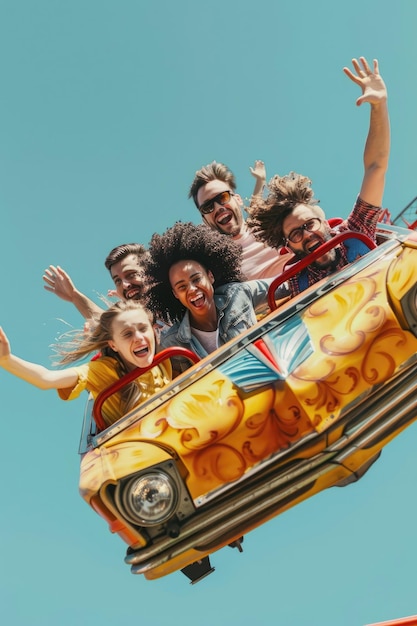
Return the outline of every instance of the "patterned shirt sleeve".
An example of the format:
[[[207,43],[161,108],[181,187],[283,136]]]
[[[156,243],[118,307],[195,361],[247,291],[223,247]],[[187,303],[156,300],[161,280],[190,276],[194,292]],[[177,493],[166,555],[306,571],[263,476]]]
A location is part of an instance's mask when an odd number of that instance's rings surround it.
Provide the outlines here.
[[[383,210],[381,207],[377,207],[366,202],[358,196],[353,209],[346,222],[347,228],[354,231],[360,232],[375,240],[376,226],[382,214]]]

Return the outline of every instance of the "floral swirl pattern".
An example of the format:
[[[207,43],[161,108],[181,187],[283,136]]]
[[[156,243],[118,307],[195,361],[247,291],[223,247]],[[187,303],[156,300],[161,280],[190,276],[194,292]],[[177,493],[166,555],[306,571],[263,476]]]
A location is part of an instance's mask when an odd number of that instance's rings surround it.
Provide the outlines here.
[[[211,371],[152,412],[111,439],[99,450],[93,450],[83,458],[80,488],[87,494],[97,492],[104,481],[112,481],[168,458],[180,458],[190,493],[194,499],[226,483],[240,478],[252,467],[273,453],[286,448],[315,431],[323,432],[338,418],[347,406],[374,386],[389,380],[402,363],[417,353],[417,339],[399,323],[391,304],[406,292],[417,279],[416,250],[405,250],[400,256],[390,258],[391,268],[386,263],[376,264],[343,283],[279,326],[273,326],[246,350],[236,351],[227,366]],[[387,288],[387,272],[391,283]]]

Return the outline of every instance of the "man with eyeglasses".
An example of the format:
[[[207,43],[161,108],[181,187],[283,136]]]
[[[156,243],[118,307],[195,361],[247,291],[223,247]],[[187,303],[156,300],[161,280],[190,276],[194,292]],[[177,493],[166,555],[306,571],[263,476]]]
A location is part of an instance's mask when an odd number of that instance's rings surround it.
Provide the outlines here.
[[[203,220],[210,228],[234,239],[242,248],[242,273],[246,280],[273,278],[281,274],[285,263],[288,259],[288,255],[283,256],[277,255],[276,250],[257,240],[249,230],[243,216],[243,202],[241,196],[236,193],[236,183],[234,175],[226,165],[214,161],[196,172],[195,176],[190,188],[189,197],[193,199],[201,214]],[[257,161],[251,171],[256,180],[253,198],[262,191],[264,176],[264,167],[262,161]]]
[[[252,201],[248,223],[255,237],[273,247],[278,248],[284,245],[292,251],[297,259],[305,257],[334,235],[322,209],[318,205],[311,187],[311,181],[307,177],[291,172],[288,176],[274,176],[268,185],[268,195],[265,199],[259,196]],[[356,74],[346,67],[342,69],[350,79],[361,87],[362,95],[355,101],[358,106],[365,102],[370,104],[370,124],[364,152],[364,175],[360,192],[353,209],[348,218],[338,226],[339,230],[352,230],[366,235],[375,241],[376,225],[383,212],[381,207],[388,163],[390,143],[390,134],[386,87],[379,73],[378,63],[375,59],[372,70],[364,57],[360,57],[359,61],[353,58],[352,63]],[[316,282],[361,256],[368,250],[365,245],[356,240],[348,240],[339,246],[329,251],[279,289],[279,297],[286,295],[294,296]]]

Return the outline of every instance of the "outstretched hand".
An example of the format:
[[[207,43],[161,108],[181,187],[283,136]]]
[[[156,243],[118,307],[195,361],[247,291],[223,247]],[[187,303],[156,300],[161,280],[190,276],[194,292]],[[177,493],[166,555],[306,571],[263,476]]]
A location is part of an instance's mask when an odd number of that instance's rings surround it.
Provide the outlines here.
[[[252,175],[253,176],[263,185],[265,184],[266,180],[266,170],[264,162],[260,160],[256,160],[254,164],[254,168],[250,167],[250,171]]]
[[[10,346],[8,339],[1,326],[0,328],[0,359],[9,357],[11,353]]]
[[[387,90],[384,82],[379,73],[378,61],[375,59],[373,62],[373,71],[369,66],[367,60],[363,57],[359,57],[360,64],[357,59],[352,59],[352,63],[356,72],[356,74],[351,71],[347,66],[343,68],[344,73],[354,82],[362,88],[362,95],[357,99],[356,104],[359,106],[365,102],[372,104],[377,104],[387,99]]]
[[[53,293],[62,299],[69,302],[73,302],[74,296],[76,289],[74,284],[68,274],[61,268],[57,266],[50,265],[48,269],[45,270],[45,274],[42,277],[45,283],[43,288]]]

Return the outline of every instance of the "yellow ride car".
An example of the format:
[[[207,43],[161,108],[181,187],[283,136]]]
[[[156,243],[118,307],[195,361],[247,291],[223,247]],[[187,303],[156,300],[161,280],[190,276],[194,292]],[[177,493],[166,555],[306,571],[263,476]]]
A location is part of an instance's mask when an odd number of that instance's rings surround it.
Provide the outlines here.
[[[208,556],[228,544],[241,550],[242,537],[271,518],[328,487],[346,485],[360,478],[378,456],[382,448],[417,417],[417,234],[410,230],[379,224],[378,246],[351,264],[276,309],[249,330],[194,365],[157,394],[106,429],[101,430],[100,408],[86,412],[80,446],[81,460],[80,494],[129,547],[125,559],[132,572],[152,580],[180,569],[194,582],[213,570]]]

